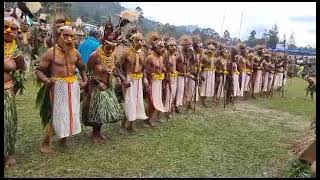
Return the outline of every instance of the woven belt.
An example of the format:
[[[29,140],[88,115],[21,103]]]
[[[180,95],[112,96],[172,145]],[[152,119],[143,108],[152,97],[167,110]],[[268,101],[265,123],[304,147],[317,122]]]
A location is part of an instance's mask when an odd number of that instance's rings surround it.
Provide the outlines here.
[[[143,78],[143,73],[142,72],[140,73],[130,73],[129,76],[133,79],[138,80]]]
[[[60,80],[64,81],[68,83],[73,83],[77,81],[78,79],[77,75],[72,75],[74,76],[60,77],[53,77],[54,80]]]
[[[164,73],[158,73],[160,74],[152,73],[153,80],[154,79],[159,80],[163,80],[165,76]]]

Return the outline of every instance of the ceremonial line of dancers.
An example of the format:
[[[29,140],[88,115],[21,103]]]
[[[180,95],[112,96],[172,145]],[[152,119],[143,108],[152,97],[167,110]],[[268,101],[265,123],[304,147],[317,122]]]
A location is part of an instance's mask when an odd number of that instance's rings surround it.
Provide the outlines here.
[[[208,107],[208,103],[219,104],[223,102],[227,104],[239,99],[244,100],[258,96],[267,97],[274,91],[279,91],[287,81],[287,69],[288,63],[286,54],[270,52],[262,44],[250,49],[241,43],[235,46],[227,46],[219,41],[211,38],[202,40],[200,36],[183,35],[177,40],[172,37],[162,36],[155,32],[148,33],[147,38],[143,37],[142,33],[137,27],[131,28],[125,36],[122,29],[130,24],[130,20],[120,18],[120,23],[115,28],[109,19],[106,24],[103,35],[95,31],[90,32],[90,37],[78,44],[84,33],[80,31],[65,18],[57,16],[51,28],[54,41],[49,41],[45,32],[47,31],[45,22],[40,24],[39,33],[36,38],[40,47],[44,47],[43,53],[39,57],[39,61],[34,72],[38,81],[42,83],[37,95],[37,99],[42,125],[48,128],[40,147],[41,152],[47,154],[56,154],[51,145],[53,134],[59,138],[59,144],[63,147],[67,147],[67,138],[81,132],[81,124],[92,127],[92,142],[101,143],[107,139],[101,132],[102,124],[120,122],[120,129],[122,133],[136,131],[133,124],[137,120],[143,120],[143,126],[154,128],[155,122],[170,118],[175,113],[183,113],[190,109],[194,110],[196,104]],[[5,47],[4,60],[4,94],[5,148],[6,166],[13,166],[17,163],[14,154],[17,126],[17,114],[15,100],[15,96],[23,87],[23,82],[18,78],[20,73],[29,70],[30,64],[29,60],[30,52],[26,50],[25,46],[32,44],[30,30],[26,21],[17,17],[14,11],[4,16],[4,43]],[[147,109],[144,102],[147,101]]]

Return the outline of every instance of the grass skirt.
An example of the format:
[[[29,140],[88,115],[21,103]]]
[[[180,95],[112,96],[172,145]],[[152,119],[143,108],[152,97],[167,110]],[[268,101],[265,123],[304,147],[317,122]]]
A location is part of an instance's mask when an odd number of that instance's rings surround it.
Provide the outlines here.
[[[36,103],[36,107],[39,108],[39,112],[41,120],[41,121],[43,128],[45,128],[51,118],[51,105],[49,93],[49,88],[43,84],[40,88],[37,94]]]
[[[17,121],[18,121],[17,117],[16,106],[14,100],[14,98],[10,95],[9,91],[5,90],[4,91],[4,156],[6,157],[10,155],[13,155],[15,151],[16,136],[17,128]]]
[[[89,112],[88,116],[82,116],[85,117],[89,117],[87,118],[83,118],[83,121],[85,121],[85,124],[92,123],[98,124],[107,123],[114,123],[119,121],[123,119],[124,117],[124,112],[121,104],[120,104],[113,88],[108,88],[108,89],[104,91],[100,91],[96,88],[93,92],[90,104]]]

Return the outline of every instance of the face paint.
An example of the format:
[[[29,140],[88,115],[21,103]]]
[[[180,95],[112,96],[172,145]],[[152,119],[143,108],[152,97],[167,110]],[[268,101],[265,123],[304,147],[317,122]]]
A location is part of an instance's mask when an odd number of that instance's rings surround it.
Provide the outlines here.
[[[133,46],[136,48],[140,49],[143,45],[143,39],[139,38],[134,38],[133,41]]]
[[[18,27],[13,21],[13,20],[9,21],[5,21],[4,26],[4,38],[5,42],[9,43],[13,41],[14,40],[18,33],[19,28]]]
[[[169,52],[170,52],[172,53],[176,51],[177,47],[178,46],[174,43],[170,43],[169,45],[168,43],[168,48]]]
[[[63,30],[61,30],[61,34],[59,40],[58,38],[58,42],[59,46],[60,46],[66,51],[70,50],[70,49],[74,48],[74,36],[71,30],[65,29]]]

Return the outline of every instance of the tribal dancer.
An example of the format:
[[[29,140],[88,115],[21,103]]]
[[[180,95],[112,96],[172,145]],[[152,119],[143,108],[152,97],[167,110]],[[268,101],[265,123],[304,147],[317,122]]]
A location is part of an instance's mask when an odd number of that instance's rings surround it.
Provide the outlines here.
[[[268,91],[268,96],[269,96],[271,92],[274,85],[275,77],[275,67],[276,59],[276,55],[275,53],[271,53],[270,62],[269,66],[268,64],[267,66],[267,70],[269,73]]]
[[[18,122],[16,109],[15,98],[16,93],[14,89],[15,83],[14,73],[18,70],[25,70],[25,63],[23,57],[20,52],[16,43],[18,32],[20,25],[16,18],[12,16],[5,16],[4,19],[4,147],[5,167],[12,167],[16,165],[15,150],[16,137]]]
[[[187,91],[186,90],[189,74],[188,70],[190,62],[189,62],[192,57],[193,59],[194,53],[192,38],[189,36],[183,35],[180,39],[180,52],[179,57],[177,60],[177,69],[179,76],[178,74],[177,85],[177,89],[176,102],[177,112],[180,113],[182,112],[182,108],[186,103],[186,95]]]
[[[288,71],[289,61],[288,63],[289,60],[287,55],[284,55],[283,60],[283,72],[284,70],[283,75],[283,85],[285,86],[287,82],[288,78]]]
[[[25,71],[29,72],[30,70],[31,60],[31,56],[32,50],[34,46],[33,45],[32,35],[28,24],[26,21],[27,20],[22,20],[21,27],[21,31],[19,35],[18,34],[19,46],[21,48],[22,54],[24,58],[26,64],[27,70]]]
[[[236,54],[234,58],[230,60],[232,60],[232,75],[233,85],[232,83],[233,90],[233,94],[234,100],[238,98],[240,95],[240,83],[241,83],[239,79],[240,79],[241,76],[240,75],[239,69],[238,65],[241,58],[241,56],[237,54]],[[238,50],[234,49],[235,53],[237,53],[237,51]],[[232,54],[232,51],[231,52]]]
[[[42,57],[36,71],[36,74],[39,80],[44,83],[38,94],[38,97],[42,89],[45,94],[41,108],[41,112],[47,112],[45,113],[41,113],[41,117],[44,127],[49,123],[47,134],[41,145],[41,152],[51,154],[55,152],[50,148],[50,143],[54,132],[60,139],[60,146],[66,146],[67,141],[67,137],[77,134],[81,132],[80,112],[80,88],[83,88],[87,86],[88,81],[86,73],[86,67],[83,63],[79,52],[75,49],[73,40],[74,36],[72,29],[69,25],[64,25],[58,29],[58,32],[53,32],[58,39],[54,47],[50,48]],[[78,83],[78,77],[76,73],[76,67],[80,70],[82,82]],[[57,28],[58,24],[55,25]]]
[[[239,75],[239,94],[237,94],[241,97],[245,96],[244,95],[246,85],[247,71],[246,67],[247,61],[247,50],[245,44],[240,43],[238,47],[240,52],[239,59],[237,66],[238,69],[240,74]]]
[[[122,89],[124,97],[124,109],[126,118],[121,123],[121,130],[125,130],[134,131],[133,124],[134,120],[140,119],[144,120],[148,118],[146,115],[145,110],[143,98],[143,82],[146,87],[148,84],[147,80],[144,78],[145,74],[144,70],[145,62],[145,54],[141,51],[143,41],[143,37],[141,33],[137,33],[131,36],[132,44],[128,49],[128,50],[123,52],[117,65],[119,69],[124,75],[126,79],[122,82]]]
[[[270,74],[269,76],[270,70],[271,60],[271,56],[269,52],[267,52],[264,54],[264,58],[261,64],[262,65],[263,73],[262,91],[264,94],[264,96],[266,96],[268,91],[269,83]]]
[[[119,103],[114,90],[114,86],[112,80],[112,75],[117,76],[118,72],[115,67],[116,62],[117,58],[115,54],[114,55],[114,50],[117,45],[117,36],[115,32],[114,34],[112,29],[111,34],[105,33],[103,40],[103,45],[93,52],[89,58],[88,64],[88,68],[90,79],[87,90],[84,96],[85,99],[82,108],[83,116],[82,116],[84,125],[93,127],[92,137],[93,143],[99,143],[105,140],[105,136],[101,135],[101,128],[104,123],[113,123],[118,121],[124,118],[123,110],[120,103]]]
[[[46,17],[48,15],[44,14],[40,14],[39,21],[40,24],[39,25],[38,29],[35,29],[39,31],[35,34],[37,38],[35,38],[35,45],[34,54],[38,56],[40,56],[44,54],[53,44],[52,42],[51,35],[49,32],[49,25],[47,24]]]
[[[262,58],[264,51],[264,47],[260,45],[258,45],[257,47],[256,45],[257,54],[254,59],[253,64],[253,79],[254,81],[253,92],[252,96],[255,100],[256,98],[255,94],[260,93],[262,84],[262,68],[261,66]]]
[[[174,113],[176,108],[176,96],[177,86],[178,72],[176,71],[177,59],[179,57],[177,51],[177,44],[175,38],[171,38],[167,40],[166,46],[168,54],[165,58],[166,78],[167,80],[165,85],[166,93],[165,102],[165,106],[166,110],[170,113]]]
[[[227,63],[228,53],[226,48],[225,45],[221,44],[220,43],[219,52],[219,57],[217,58],[216,65],[216,83],[215,81],[216,87],[216,91],[214,92],[217,92],[216,95],[218,102],[220,102],[220,98],[223,97],[224,97],[224,92],[225,86],[224,86],[226,81],[227,67],[226,68]]]
[[[207,106],[204,103],[206,97],[214,97],[215,93],[215,71],[216,53],[215,49],[216,51],[217,44],[213,39],[209,39],[207,43],[207,49],[206,58],[200,59],[202,60],[201,63],[203,65],[203,69],[202,76],[205,79],[201,87],[201,96],[203,104],[203,105]]]
[[[156,33],[150,32],[148,40],[152,51],[150,55],[146,57],[146,72],[148,84],[149,84],[147,90],[148,98],[148,109],[147,116],[149,117],[148,122],[148,124],[152,124],[156,119],[153,117],[160,113],[157,112],[166,112],[166,109],[163,104],[162,99],[162,79],[163,81],[165,76],[164,71],[165,73],[164,58],[163,56],[164,52],[164,47],[165,49],[164,43],[160,36]]]
[[[280,91],[282,87],[283,75],[283,69],[284,71],[283,64],[283,55],[280,53],[279,52],[277,56],[276,69],[276,77],[275,77],[276,79],[274,88],[276,91]]]
[[[75,48],[78,49],[81,43],[82,45],[84,38],[84,33],[82,29],[83,29],[83,23],[81,19],[82,18],[78,18],[74,24],[75,25],[74,30],[75,31],[74,34],[76,35],[75,38]]]
[[[244,95],[244,99],[248,99],[249,95],[250,97],[250,91],[251,93],[250,89],[252,88],[252,80],[253,64],[252,62],[254,58],[254,52],[251,48],[250,50],[246,51],[247,56],[245,57],[246,59],[246,70],[245,68],[246,74],[245,79],[244,90],[245,94]]]
[[[308,83],[308,87],[306,89],[306,95],[305,99],[309,98],[308,97],[309,92],[310,92],[311,100],[313,100],[313,95],[316,91],[316,81],[315,77],[310,77],[308,76],[304,79],[306,79]]]
[[[237,66],[237,62],[239,57],[237,54],[237,49],[233,47],[231,47],[229,56],[227,60],[226,69],[227,70],[225,86],[226,96],[226,104],[231,103],[229,102],[234,103],[235,96],[236,97],[237,97],[239,90],[239,72]]]
[[[203,45],[201,41],[201,37],[199,36],[194,36],[192,39],[194,52],[190,58],[188,59],[189,63],[187,70],[188,74],[188,77],[186,90],[186,95],[187,109],[191,109],[192,107],[192,103],[195,107],[196,104],[195,104],[199,97],[199,88],[200,84],[203,79],[204,78],[200,78],[201,68],[200,60],[204,57],[203,52]]]

